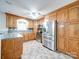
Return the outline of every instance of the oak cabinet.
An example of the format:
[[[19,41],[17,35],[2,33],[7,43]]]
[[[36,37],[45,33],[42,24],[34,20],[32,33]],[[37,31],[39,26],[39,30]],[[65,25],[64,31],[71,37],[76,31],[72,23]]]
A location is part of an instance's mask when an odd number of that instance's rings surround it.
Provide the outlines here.
[[[35,38],[35,33],[33,32],[29,33],[27,33],[23,34],[24,38],[23,36],[23,42],[25,42],[29,40],[34,40]]]
[[[70,37],[77,38],[79,39],[79,22],[75,23],[69,23],[67,26],[67,30],[68,34],[66,34]]]
[[[64,52],[65,50],[65,43],[64,45],[65,41],[65,38],[60,38],[59,36],[58,43],[58,50]]]
[[[66,48],[66,52],[70,53],[70,55],[74,55],[72,56],[77,57],[79,52],[79,30],[78,32],[79,28],[79,23],[77,22],[71,23],[73,22],[68,22],[70,23],[66,23],[66,29],[65,27],[66,32],[65,30],[66,34],[65,32],[66,38],[66,46],[67,44]]]
[[[48,16],[50,17],[48,18],[53,20],[56,19],[57,21],[57,50],[65,53],[71,55],[76,58],[79,59],[79,1],[76,2],[71,4],[59,9],[54,12],[49,14]],[[56,12],[56,17],[55,15]]]
[[[34,33],[35,37],[36,38],[37,31],[38,27],[37,21],[34,21],[34,31],[35,35]]]
[[[16,59],[14,58],[20,59],[21,58],[22,50],[23,46],[22,48],[22,39],[20,38],[15,38],[13,39],[7,39],[1,40],[1,59]]]
[[[74,6],[70,8],[69,9],[69,21],[72,22],[77,22],[78,21],[79,23],[79,6],[75,7],[77,6],[74,7]]]
[[[65,22],[68,22],[68,16],[67,11],[68,13],[67,9],[63,9],[58,11],[57,12],[57,24],[58,22],[57,27],[57,48],[59,51],[66,52],[66,45],[67,47],[66,42],[67,44],[66,39],[65,35],[66,37],[65,30]]]
[[[79,23],[77,22],[78,23],[73,22],[75,23],[69,22],[67,23],[61,23],[59,24],[58,22],[57,31],[58,29],[57,34],[57,49],[60,51],[68,54],[75,57],[78,57],[79,49]]]
[[[24,38],[23,41],[25,42],[29,40],[29,33],[25,33],[24,35],[23,33]]]
[[[68,10],[67,9],[64,9],[57,11],[57,22],[68,22]]]
[[[79,45],[79,40],[75,40],[74,38],[71,38],[67,41],[69,42],[68,47],[69,54],[70,52],[72,56],[73,55],[75,57],[77,57],[78,53]]]
[[[28,22],[28,26],[29,28],[33,28],[34,26],[34,20],[33,22],[32,20]]]
[[[54,13],[49,14],[50,21],[51,20],[57,20],[57,16],[56,12]]]
[[[6,26],[9,27],[17,27],[17,20],[25,19],[25,18],[15,15],[6,13]]]
[[[16,23],[14,17],[12,15],[8,15],[7,13],[6,18],[6,26],[9,27],[15,27]]]
[[[31,40],[34,40],[35,38],[35,33],[29,33],[28,37],[30,41]]]
[[[78,32],[79,28],[79,23],[78,22],[76,23],[72,23],[68,22],[70,23],[62,23],[58,24],[57,29],[58,29],[57,34],[57,49],[60,51],[68,54],[75,57],[75,58],[78,57],[79,53],[78,55],[79,51],[79,30]]]
[[[37,25],[42,25],[45,21],[45,19],[43,18],[38,20],[37,21]]]
[[[6,27],[17,27],[17,20],[22,18],[20,18],[20,17],[15,15],[6,13]]]
[[[57,48],[59,51],[63,51],[64,53],[65,49],[65,36],[64,38],[65,34],[65,32],[64,28],[65,30],[63,22],[62,24],[60,23],[58,23],[57,30],[58,28],[57,33]]]
[[[13,41],[14,47],[14,52],[15,52],[14,56],[19,57],[21,57],[22,51],[23,45],[22,47],[23,43],[23,42],[22,38],[15,38],[14,43]]]

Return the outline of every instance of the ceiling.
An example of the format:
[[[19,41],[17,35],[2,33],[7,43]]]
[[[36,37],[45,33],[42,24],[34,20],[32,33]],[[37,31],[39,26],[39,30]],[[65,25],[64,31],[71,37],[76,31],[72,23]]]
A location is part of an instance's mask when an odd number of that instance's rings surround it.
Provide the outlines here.
[[[75,1],[77,0],[0,0],[0,12],[6,12],[10,13],[21,16],[30,18],[31,19],[35,19],[40,18],[40,17],[45,15],[53,11],[66,5]]]

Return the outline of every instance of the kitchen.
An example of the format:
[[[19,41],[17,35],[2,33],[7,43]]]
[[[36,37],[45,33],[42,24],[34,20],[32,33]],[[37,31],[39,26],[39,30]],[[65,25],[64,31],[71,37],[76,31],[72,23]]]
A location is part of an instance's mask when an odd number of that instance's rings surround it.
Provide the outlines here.
[[[0,54],[1,59],[79,59],[79,1],[77,0],[70,0],[64,1],[66,0],[54,1],[46,0],[46,2],[41,0],[36,1],[38,0],[32,1],[33,0],[27,1],[29,0],[22,0],[25,2],[21,3],[23,1],[21,0],[13,0],[15,1],[9,0],[0,0],[0,44],[1,56]],[[40,10],[36,10],[35,8],[39,9]],[[36,7],[41,7],[39,8]],[[40,4],[41,3],[43,4]],[[25,4],[27,5],[24,5]],[[31,4],[33,5],[30,5]]]

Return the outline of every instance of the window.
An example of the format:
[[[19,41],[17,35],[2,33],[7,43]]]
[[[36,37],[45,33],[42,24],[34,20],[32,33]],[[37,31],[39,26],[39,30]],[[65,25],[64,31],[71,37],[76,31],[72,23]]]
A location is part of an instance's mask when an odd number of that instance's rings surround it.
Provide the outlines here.
[[[17,22],[17,30],[27,30],[28,26],[28,21],[24,19],[18,19]]]

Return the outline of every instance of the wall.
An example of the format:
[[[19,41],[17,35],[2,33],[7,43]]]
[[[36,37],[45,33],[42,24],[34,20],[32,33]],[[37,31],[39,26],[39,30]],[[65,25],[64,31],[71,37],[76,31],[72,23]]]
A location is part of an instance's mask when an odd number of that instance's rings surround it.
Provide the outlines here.
[[[0,41],[0,59],[1,59],[1,39]]]
[[[6,17],[4,13],[2,12],[0,12],[0,33],[4,32],[6,29],[7,31],[6,26]],[[1,39],[0,41],[0,59],[1,59]]]
[[[1,12],[0,13],[0,33],[1,33],[7,30],[6,25],[6,17],[5,13]]]

